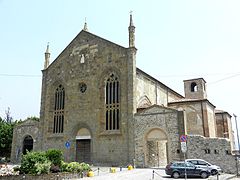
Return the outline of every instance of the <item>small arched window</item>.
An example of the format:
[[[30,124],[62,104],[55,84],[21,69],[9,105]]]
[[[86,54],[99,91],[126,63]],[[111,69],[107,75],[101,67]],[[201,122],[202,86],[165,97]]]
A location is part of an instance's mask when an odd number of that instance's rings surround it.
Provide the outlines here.
[[[61,85],[59,85],[57,89],[55,91],[55,96],[54,113],[54,120],[53,129],[53,133],[63,133],[64,125],[64,114],[65,98],[65,94],[64,87]]]
[[[105,125],[106,130],[119,130],[120,112],[120,91],[120,86],[119,81],[117,76],[116,76],[112,73],[107,79],[105,83],[105,107],[106,111],[105,112],[105,117],[106,127]]]
[[[194,82],[192,83],[191,84],[191,92],[197,92],[198,90],[197,84]]]
[[[24,138],[23,143],[23,150],[22,151],[24,155],[28,152],[32,150],[33,150],[33,138],[29,135],[28,135]]]

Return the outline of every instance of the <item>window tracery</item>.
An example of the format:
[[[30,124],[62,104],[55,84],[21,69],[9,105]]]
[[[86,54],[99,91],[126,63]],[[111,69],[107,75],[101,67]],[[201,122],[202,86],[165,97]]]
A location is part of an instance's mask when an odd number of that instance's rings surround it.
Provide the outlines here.
[[[119,81],[117,76],[116,76],[112,73],[107,79],[105,83],[105,109],[106,109],[105,113],[105,117],[106,127],[105,125],[106,130],[119,130],[120,112],[120,98],[119,93],[120,95],[119,89],[120,91],[120,86]]]
[[[63,86],[61,85],[59,85],[55,92],[55,96],[54,113],[53,129],[53,133],[63,133],[64,127],[64,114],[65,98],[65,91]]]

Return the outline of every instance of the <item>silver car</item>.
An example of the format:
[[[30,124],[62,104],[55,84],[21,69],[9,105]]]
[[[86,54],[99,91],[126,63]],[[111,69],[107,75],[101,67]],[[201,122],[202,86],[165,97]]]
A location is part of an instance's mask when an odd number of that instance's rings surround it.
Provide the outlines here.
[[[219,166],[215,165],[212,164],[202,159],[187,159],[184,161],[189,162],[199,167],[207,169],[211,172],[212,175],[220,174],[218,173],[222,172],[222,170]]]

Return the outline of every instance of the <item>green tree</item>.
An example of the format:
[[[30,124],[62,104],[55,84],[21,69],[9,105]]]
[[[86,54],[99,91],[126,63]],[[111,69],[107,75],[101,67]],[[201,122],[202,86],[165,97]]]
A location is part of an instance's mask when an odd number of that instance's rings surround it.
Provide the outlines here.
[[[9,122],[7,122],[0,117],[0,155],[1,157],[5,156],[9,157],[10,156],[12,140],[13,134],[13,130],[15,123]]]

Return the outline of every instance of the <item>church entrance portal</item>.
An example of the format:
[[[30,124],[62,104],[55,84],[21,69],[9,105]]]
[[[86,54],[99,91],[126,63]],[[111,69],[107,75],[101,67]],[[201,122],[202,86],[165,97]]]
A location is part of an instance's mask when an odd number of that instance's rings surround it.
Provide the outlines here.
[[[23,141],[23,150],[22,151],[24,155],[28,152],[26,151],[31,151],[33,148],[33,138],[29,135],[25,137]]]
[[[153,129],[147,134],[146,141],[146,162],[147,166],[152,167],[164,167],[166,166],[168,162],[167,147],[167,139],[166,134],[162,131],[158,129]]]
[[[76,138],[76,161],[81,163],[82,162],[90,163],[91,161],[91,136],[89,130],[85,128],[81,128],[78,132]]]

